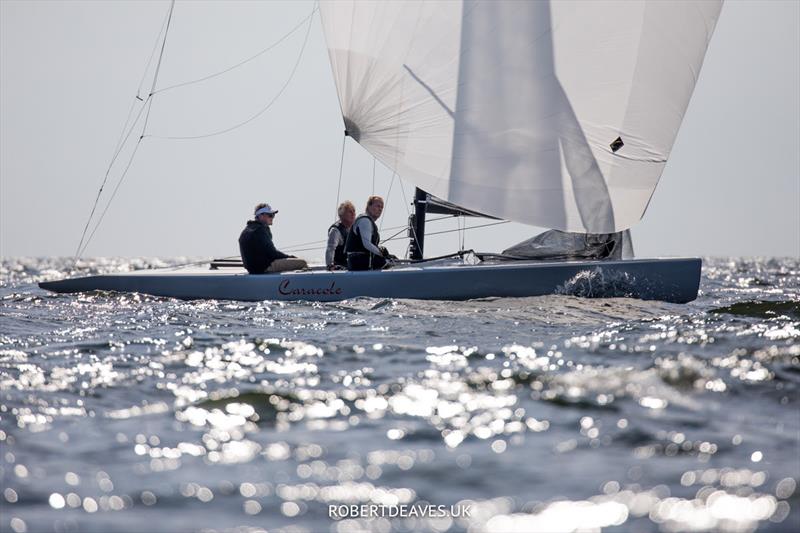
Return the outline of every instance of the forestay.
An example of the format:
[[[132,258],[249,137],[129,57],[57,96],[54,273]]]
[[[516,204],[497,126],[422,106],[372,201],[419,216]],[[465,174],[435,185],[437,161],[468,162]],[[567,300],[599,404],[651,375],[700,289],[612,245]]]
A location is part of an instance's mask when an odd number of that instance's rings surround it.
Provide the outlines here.
[[[529,1],[388,1],[342,0],[320,3],[323,25],[346,128],[352,137],[403,178],[434,195],[466,208],[509,220],[573,232],[610,233],[628,228],[642,217],[663,170],[698,77],[703,58],[721,8],[721,1],[661,2]]]

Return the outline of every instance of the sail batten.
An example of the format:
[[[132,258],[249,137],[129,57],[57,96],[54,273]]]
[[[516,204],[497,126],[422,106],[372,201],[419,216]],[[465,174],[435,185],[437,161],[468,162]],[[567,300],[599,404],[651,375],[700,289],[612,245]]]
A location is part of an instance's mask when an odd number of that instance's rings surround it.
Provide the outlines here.
[[[321,3],[320,9],[334,77],[346,126],[359,143],[404,179],[446,201],[480,213],[537,226],[584,233],[610,233],[629,228],[642,217],[662,173],[699,74],[705,52],[721,8],[721,1],[676,2],[598,1],[392,1],[340,0]]]

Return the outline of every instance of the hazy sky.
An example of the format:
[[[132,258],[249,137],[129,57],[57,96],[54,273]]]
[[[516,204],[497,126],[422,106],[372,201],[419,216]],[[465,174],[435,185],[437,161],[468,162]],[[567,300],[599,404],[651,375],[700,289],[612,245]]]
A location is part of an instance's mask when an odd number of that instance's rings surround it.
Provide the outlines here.
[[[0,1],[0,256],[72,256],[169,6],[167,2]],[[644,219],[632,231],[637,255],[766,256],[800,256],[800,1],[730,1],[724,6],[694,94],[665,171]],[[315,14],[305,52],[291,84],[270,109],[254,121],[230,133],[197,140],[144,139],[123,184],[85,255],[90,256],[227,256],[237,254],[237,235],[258,201],[268,201],[281,211],[273,229],[279,247],[323,239],[334,214],[343,127],[319,20]],[[158,83],[159,88],[202,77],[231,66],[273,43],[311,12],[312,2],[201,2],[177,1]],[[156,95],[146,133],[165,136],[192,136],[223,129],[247,119],[273,99],[289,76],[303,41],[304,27],[271,51],[222,77]],[[360,209],[372,187],[372,157],[348,139],[341,197],[352,199]],[[466,247],[496,252],[537,232],[535,228],[512,224],[467,232]],[[400,186],[395,182],[387,207],[383,228],[404,224],[407,214]],[[457,233],[429,237],[426,252],[432,255],[458,249]],[[386,195],[391,172],[378,164],[374,192]],[[110,173],[106,194],[115,187],[126,158]],[[390,249],[402,256],[406,241],[397,241]],[[319,261],[321,249],[299,254]],[[431,231],[455,227],[449,222],[437,222]],[[404,183],[409,202],[414,187]]]

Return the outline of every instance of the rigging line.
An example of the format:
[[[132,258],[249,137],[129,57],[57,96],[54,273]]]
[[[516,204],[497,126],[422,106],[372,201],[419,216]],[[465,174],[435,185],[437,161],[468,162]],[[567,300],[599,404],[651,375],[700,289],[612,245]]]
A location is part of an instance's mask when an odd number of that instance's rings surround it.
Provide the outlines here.
[[[326,243],[328,239],[318,240],[305,242],[287,246],[285,247],[281,247],[281,249],[289,251],[297,251],[296,248],[311,245]],[[404,224],[385,228],[386,231],[401,230],[391,237],[384,240],[387,241],[407,230],[408,226]],[[455,215],[448,215],[427,220],[427,223],[444,220],[454,219]]]
[[[122,173],[105,207],[82,249],[78,252],[78,258],[83,254],[90,243],[94,235],[101,224],[110,206],[130,168],[135,156],[142,141],[142,137],[140,137],[136,144],[125,168]]]
[[[123,137],[129,124],[132,113],[137,101],[142,102],[145,106],[148,97],[143,100],[141,96],[142,87],[149,71],[157,50],[158,50],[158,46],[172,13],[172,6],[171,6],[164,18],[164,20],[153,45],[153,48],[147,62],[135,95],[132,102],[124,125],[120,134],[116,150],[120,148],[124,142]]]
[[[320,240],[310,241],[283,247],[281,248],[288,251],[296,250],[296,248],[310,245],[326,243],[328,239],[324,239]],[[402,230],[391,237],[387,241],[397,235],[398,235],[407,229],[407,225],[404,224],[385,228],[386,231]],[[427,220],[428,223],[436,221],[446,220],[454,218],[456,215],[448,215],[439,217]],[[230,256],[234,258],[238,256]]]
[[[292,245],[285,247],[281,248],[290,249],[308,245],[326,243],[327,239],[323,240],[309,241],[308,242],[300,243]]]
[[[146,99],[141,99],[141,90],[151,66],[163,34],[168,23],[172,10],[171,6],[164,17],[161,27],[153,44],[153,48],[149,57],[137,88],[136,94],[131,103],[125,123],[123,127],[115,150],[118,150],[124,142],[123,138],[127,138],[125,133],[129,125],[132,114],[138,100],[146,105]]]
[[[292,80],[302,59],[308,40],[313,20],[313,16],[309,21],[305,37],[296,61],[292,69],[288,78],[277,94],[259,111],[254,115],[244,121],[227,128],[205,134],[189,136],[170,136],[146,135],[144,136],[158,139],[177,140],[192,140],[210,137],[224,134],[237,129],[255,120],[267,111],[281,96]]]
[[[102,193],[106,185],[109,176],[112,169],[135,127],[141,117],[145,107],[143,105],[127,133],[122,141],[118,146],[106,170],[103,180],[96,196],[95,200],[84,228],[74,257],[76,263],[80,256],[80,251],[85,239],[87,230],[92,221]],[[145,101],[146,104],[149,100],[149,96]]]
[[[373,156],[373,160],[372,179],[372,190],[371,195],[373,195],[374,197],[375,191],[375,187],[376,167],[376,160],[375,156]]]
[[[303,248],[297,247],[303,245],[298,245],[299,246],[284,247],[281,249],[287,252],[293,252],[300,251],[307,248]],[[328,247],[326,246],[318,246],[320,247],[310,248],[307,249],[323,249]],[[318,244],[322,244],[321,241],[320,243],[316,243]],[[311,244],[316,244],[314,243],[308,243]]]
[[[407,213],[407,215],[410,219],[410,212],[408,206],[407,198],[404,191],[404,187],[401,178],[400,185],[404,201],[405,206]],[[413,234],[413,238],[415,242],[419,243],[419,241],[416,232],[416,224],[412,224],[414,225],[409,225]]]
[[[470,253],[476,254],[474,250],[473,249],[457,252],[440,256],[432,257],[419,260],[403,260],[396,262],[405,265],[413,265],[421,263],[436,261],[444,259],[458,257],[462,257]]]
[[[287,247],[282,247],[282,250],[289,252],[299,251],[300,247],[311,245],[319,245],[323,244],[323,245],[327,243],[327,241],[313,241],[305,243],[299,244]],[[326,246],[322,246],[321,248],[326,248]]]
[[[281,249],[289,251],[293,250],[299,247],[310,245],[326,243],[327,239],[311,241],[296,244],[284,247],[281,247]],[[402,230],[398,234],[407,229],[407,225],[402,225],[394,226],[386,228],[385,227],[386,231]],[[452,216],[446,216],[433,219],[427,221],[429,222],[447,219],[452,218]]]
[[[138,87],[136,97],[141,100],[141,91],[153,60],[158,49],[158,45],[167,25],[172,12],[172,5],[165,16],[160,30],[155,41],[150,55]]]
[[[408,228],[404,228],[394,234],[388,238],[387,239],[383,239],[382,242],[387,242],[393,240],[403,233]]]
[[[461,231],[462,221],[460,217],[457,217],[456,220],[457,225],[456,228],[457,234],[456,232],[457,240],[457,245],[460,250],[460,237]]]
[[[340,164],[338,180],[337,193],[335,208],[335,214],[336,212],[335,220],[338,216],[338,209],[340,198],[341,186],[343,170],[343,163],[345,151],[345,147],[346,141],[347,136],[345,134],[342,139],[342,144],[340,160]]]
[[[163,58],[164,51],[168,33],[172,16],[174,10],[175,0],[172,0],[169,12],[164,30],[158,62],[155,69],[150,93],[147,97],[134,123],[123,141],[120,145],[109,167],[109,171],[119,153],[133,130],[141,115],[141,111],[146,110],[142,132],[132,152],[131,157],[112,194],[108,201],[100,218],[82,248],[79,243],[78,251],[75,257],[75,263],[88,246],[88,245],[103,219],[121,184],[131,165],[146,130],[147,124],[152,106],[152,94],[157,82],[158,76]],[[107,178],[106,174],[103,185],[98,193],[96,202],[86,226],[87,229],[91,221]],[[83,235],[81,241],[83,243]]]
[[[457,245],[460,250],[461,244],[462,222],[461,216],[456,218],[457,228],[457,234],[456,232],[457,238]]]
[[[464,230],[468,230],[497,225],[511,222],[506,220],[502,221],[474,226],[465,227]],[[426,233],[426,237],[427,236],[442,234],[449,233],[460,230],[456,229],[451,229],[449,230],[444,230],[436,232]]]
[[[125,123],[120,133],[120,136],[114,149],[115,153],[121,148],[124,143],[124,139],[126,138],[126,132],[130,123],[130,120],[137,102],[138,101],[144,101],[139,97],[137,92],[137,95],[133,99],[127,115]]]
[[[387,231],[393,231],[391,230],[401,229],[399,231],[388,238],[381,241],[383,242],[387,242],[395,239],[404,232],[407,231],[408,227],[407,225],[402,225],[386,228]],[[426,221],[429,222],[438,221],[442,220],[449,219],[456,217],[458,215],[447,215],[449,216],[440,217]],[[404,238],[411,238],[409,237],[401,237]],[[455,230],[448,230],[451,231],[457,231]],[[482,227],[480,226],[474,226],[477,227]],[[502,222],[507,222],[506,220]],[[466,229],[471,229],[470,227]]]
[[[396,172],[393,171],[392,176],[386,198],[384,202],[384,207],[385,205],[384,211],[386,211],[386,207],[388,207],[388,204],[393,184],[396,176]],[[382,226],[383,222],[385,219],[385,212],[384,214],[381,218],[381,224],[379,230],[380,231],[382,231]]]
[[[157,82],[158,76],[163,59],[163,56],[165,51],[165,47],[171,20],[174,10],[175,0],[171,1],[170,9],[166,25],[164,32],[164,37],[162,42],[158,61],[156,65],[150,92],[149,96],[154,93]]]
[[[152,97],[154,93],[158,78],[165,50],[165,47],[171,20],[174,10],[175,0],[172,0],[170,7],[169,15],[165,29],[158,61],[155,69],[150,92],[148,95],[147,111],[145,116],[144,125],[142,129],[142,133],[139,140],[145,135],[152,105]]]
[[[107,182],[110,172],[130,134],[141,116],[144,106],[144,104],[140,110],[129,130],[128,128],[137,100],[147,103],[148,96],[144,101],[140,98],[141,89],[153,59],[158,48],[158,44],[171,16],[172,10],[172,5],[165,16],[158,34],[156,38],[149,58],[137,89],[137,93],[132,102],[127,115],[125,123],[120,133],[120,137],[114,150],[114,152],[107,168],[85,226],[82,233],[81,238],[75,252],[74,261],[76,264],[89,226],[93,218],[102,193]]]
[[[220,71],[201,78],[180,83],[157,90],[154,94],[159,94],[177,88],[202,82],[225,74],[259,57],[277,46],[292,35],[308,21],[318,9],[316,2],[311,13],[304,18],[294,27],[287,33],[266,48],[239,63]]]
[[[312,247],[295,249],[291,249],[291,250],[287,248],[286,250],[289,251],[297,252],[315,250],[319,250],[326,249],[326,246],[321,246],[319,247]]]
[[[240,259],[240,256],[227,256],[227,257],[207,259],[201,260],[185,263],[181,263],[161,268],[160,270],[175,270],[189,266],[192,266],[205,264],[209,264],[214,261],[221,260],[227,260]]]
[[[311,241],[296,244],[280,248],[289,251],[295,250],[296,248],[309,245],[327,243],[327,239]],[[407,229],[407,225],[404,224],[385,228],[386,231],[401,230],[391,237],[384,240],[387,241],[398,235]],[[428,224],[430,222],[445,220],[453,218],[455,215],[450,215],[427,220]]]

